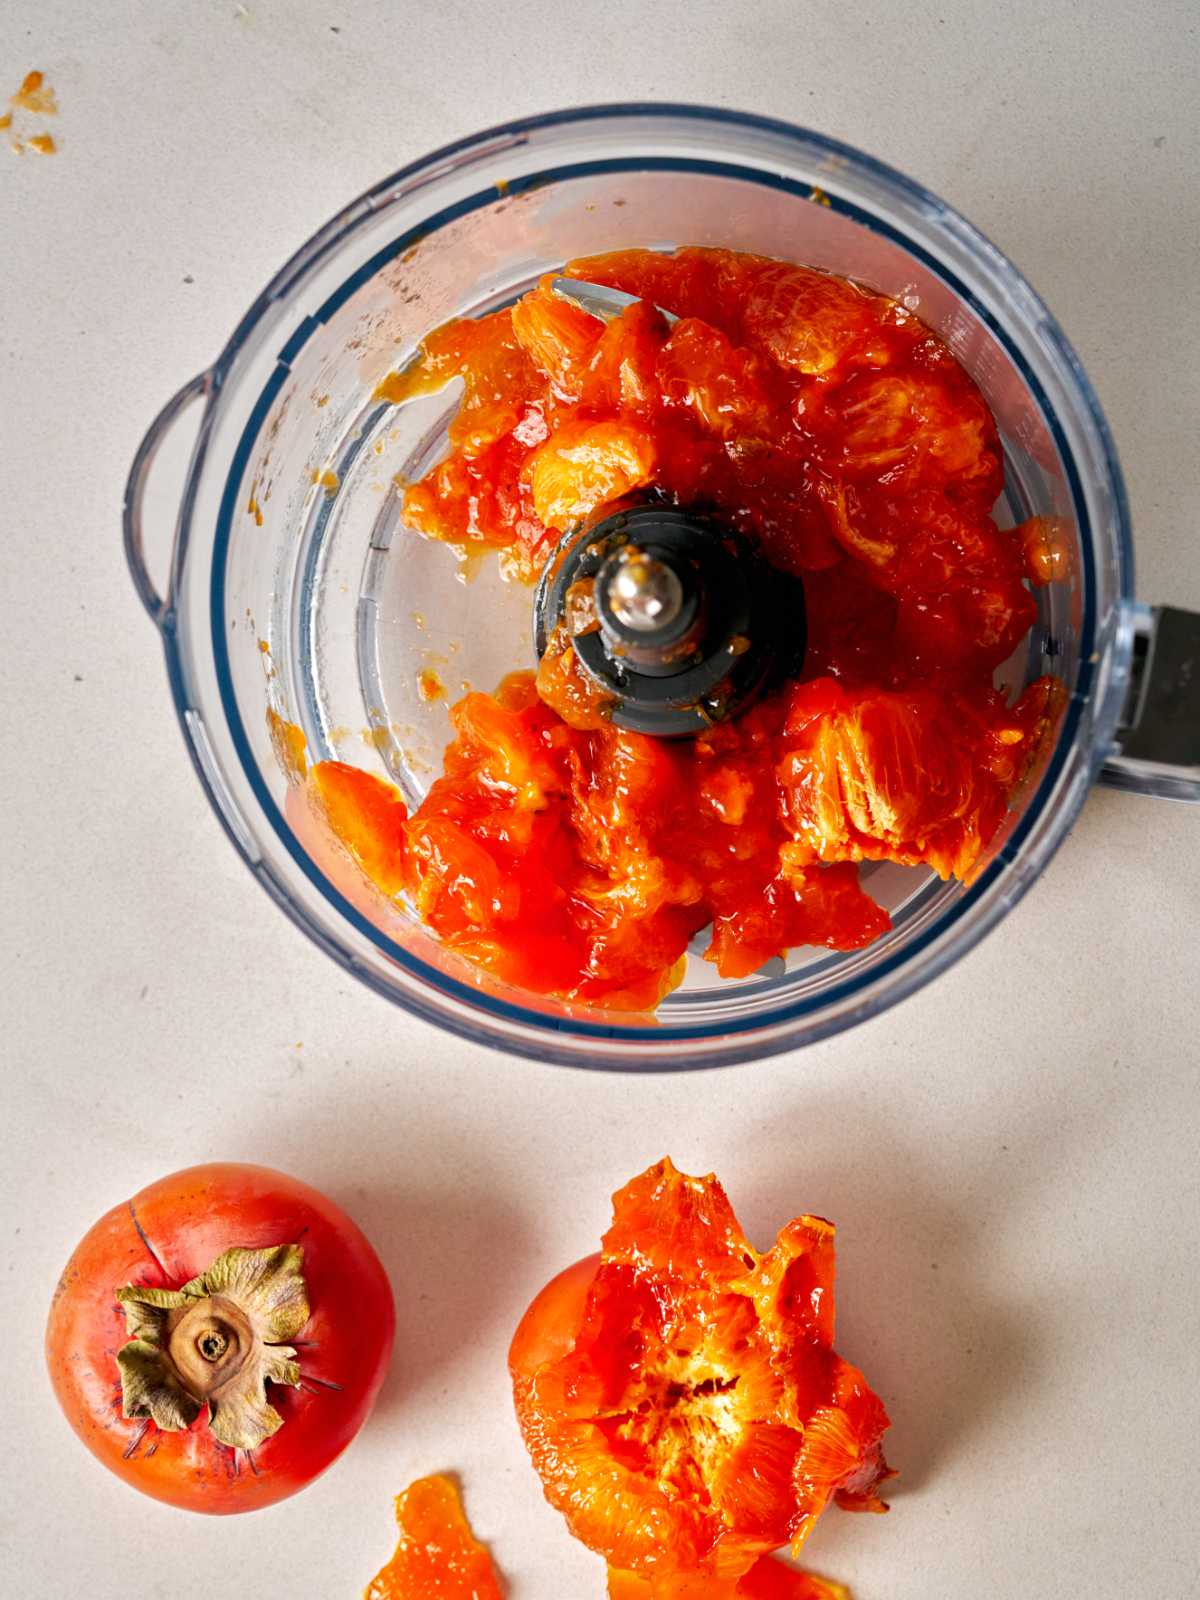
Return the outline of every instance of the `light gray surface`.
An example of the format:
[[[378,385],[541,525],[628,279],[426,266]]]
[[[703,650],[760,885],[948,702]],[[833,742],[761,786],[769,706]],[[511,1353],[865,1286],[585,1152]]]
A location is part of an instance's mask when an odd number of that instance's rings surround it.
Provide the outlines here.
[[[856,1600],[1190,1598],[1200,1585],[1192,1488],[1200,1383],[1197,1217],[1200,813],[1098,793],[1044,880],[986,944],[903,1008],[806,1054],[701,1077],[626,1081],[509,1061],[433,1033],[356,987],[287,925],[250,881],[208,812],[176,732],[156,642],[125,578],[117,515],[128,460],[160,402],[212,355],[279,262],[347,198],[430,147],[511,115],[608,97],[683,98],[786,116],[862,145],[946,195],[1015,258],[1060,316],[1101,392],[1131,481],[1142,595],[1200,607],[1196,86],[1200,64],[1195,6],[720,3],[605,4],[20,4],[0,7],[0,61],[7,79],[42,66],[60,95],[58,157],[0,157],[0,749],[3,753],[3,1266],[0,1311],[9,1363],[0,1505],[0,1586],[7,1595],[204,1598],[227,1585],[265,1600],[354,1597],[392,1547],[390,1496],[415,1474],[459,1469],[473,1518],[511,1577],[514,1600],[599,1600],[602,1573],[542,1503],[509,1417],[503,1351],[523,1303],[550,1271],[592,1247],[612,1188],[667,1149],[683,1167],[719,1170],[759,1241],[799,1208],[830,1214],[840,1225],[840,1342],[889,1400],[900,1479],[889,1518],[827,1517],[808,1547],[811,1564],[854,1583]],[[256,1159],[296,1171],[344,1202],[381,1248],[400,1300],[396,1365],[366,1433],[319,1485],[281,1508],[219,1525],[154,1506],[105,1475],[66,1430],[42,1376],[41,1321],[59,1268],[93,1217],[156,1175],[205,1158]]]

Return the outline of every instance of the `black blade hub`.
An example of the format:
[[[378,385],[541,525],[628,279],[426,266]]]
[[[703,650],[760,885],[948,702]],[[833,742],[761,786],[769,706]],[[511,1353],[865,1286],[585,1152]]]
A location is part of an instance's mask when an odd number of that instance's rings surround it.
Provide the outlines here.
[[[611,719],[619,725],[662,737],[692,736],[738,713],[767,687],[800,671],[806,640],[804,593],[799,579],[769,566],[747,543],[706,513],[681,509],[665,501],[645,500],[607,507],[565,537],[541,577],[535,603],[535,645],[540,659],[556,626],[564,623],[581,667],[612,700]]]

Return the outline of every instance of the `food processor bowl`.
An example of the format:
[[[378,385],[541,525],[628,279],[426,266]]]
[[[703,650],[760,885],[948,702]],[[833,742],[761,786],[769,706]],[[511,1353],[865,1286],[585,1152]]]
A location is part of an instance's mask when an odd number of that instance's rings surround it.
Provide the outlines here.
[[[172,689],[197,772],[238,851],[285,913],[348,971],[409,1010],[470,1039],[551,1061],[612,1068],[669,1069],[739,1061],[799,1046],[872,1015],[934,977],[990,930],[1046,866],[1098,774],[1147,791],[1194,798],[1200,790],[1196,682],[1181,681],[1180,655],[1196,654],[1196,619],[1135,603],[1128,508],[1115,452],[1093,390],[1052,316],[1010,263],[959,215],[910,180],[846,146],[782,122],[696,106],[625,105],[576,110],[515,122],[447,147],[391,177],[350,205],[296,254],[252,306],[213,366],[183,387],[154,423],[133,464],[125,510],[125,542],[137,588],[162,634]],[[902,302],[934,328],[981,389],[998,422],[1007,472],[999,519],[1051,518],[1058,558],[1053,580],[1036,591],[1038,622],[997,679],[1013,693],[1042,673],[1062,681],[1064,711],[970,884],[882,862],[861,868],[867,891],[891,913],[892,930],[862,951],[797,950],[744,981],[721,980],[694,942],[685,980],[651,1018],[552,999],[504,986],[445,949],[401,901],[385,901],[319,838],[290,783],[282,723],[301,728],[309,760],[342,759],[392,781],[415,807],[439,771],[452,700],[533,662],[530,588],[505,576],[494,554],[469,560],[404,528],[401,491],[443,452],[458,388],[398,406],[374,397],[377,386],[437,324],[505,306],[570,258],[634,246],[668,249],[701,244],[771,255],[849,276]],[[160,595],[143,550],[144,493],[157,448],[186,411],[198,422],[176,522],[169,576]]]

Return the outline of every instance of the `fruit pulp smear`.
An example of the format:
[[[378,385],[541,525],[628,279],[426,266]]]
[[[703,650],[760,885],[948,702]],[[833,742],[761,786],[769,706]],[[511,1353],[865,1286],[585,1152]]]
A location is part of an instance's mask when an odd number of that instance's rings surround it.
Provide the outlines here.
[[[407,527],[466,553],[495,550],[510,577],[535,581],[565,532],[611,501],[645,490],[707,511],[805,586],[809,642],[802,672],[741,715],[689,741],[662,741],[614,726],[561,628],[539,667],[457,701],[442,774],[411,816],[392,786],[340,762],[321,762],[306,775],[309,803],[371,882],[389,898],[402,898],[445,943],[507,985],[608,1008],[650,1011],[682,978],[689,942],[711,925],[706,955],[724,978],[741,978],[800,945],[857,950],[888,930],[889,916],[859,885],[859,863],[889,860],[969,881],[1061,707],[1055,681],[1039,678],[1012,705],[994,686],[995,671],[1027,634],[1037,614],[1029,585],[1047,581],[1051,531],[1039,522],[1002,530],[992,515],[1004,479],[997,427],[979,391],[942,342],[906,307],[842,278],[780,261],[714,249],[634,250],[572,262],[565,272],[640,297],[606,324],[541,283],[510,308],[435,330],[415,365],[384,380],[378,395],[399,402],[463,380],[447,456],[404,494]]]

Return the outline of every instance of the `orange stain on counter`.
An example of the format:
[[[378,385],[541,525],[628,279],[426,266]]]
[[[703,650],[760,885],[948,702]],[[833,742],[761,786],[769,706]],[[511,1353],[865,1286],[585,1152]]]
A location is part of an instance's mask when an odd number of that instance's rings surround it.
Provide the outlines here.
[[[33,70],[26,74],[19,88],[9,99],[9,110],[0,116],[0,132],[14,129],[14,120],[57,115],[59,110],[54,91],[41,70]],[[28,151],[42,155],[53,155],[59,147],[53,136],[43,130],[22,138],[10,131],[10,147],[15,154],[22,155]]]
[[[28,73],[17,91],[10,99],[10,103],[14,108],[41,116],[56,115],[59,111],[54,91],[46,81],[44,73],[37,69]]]

